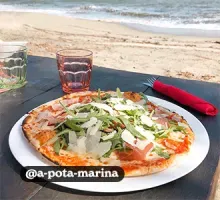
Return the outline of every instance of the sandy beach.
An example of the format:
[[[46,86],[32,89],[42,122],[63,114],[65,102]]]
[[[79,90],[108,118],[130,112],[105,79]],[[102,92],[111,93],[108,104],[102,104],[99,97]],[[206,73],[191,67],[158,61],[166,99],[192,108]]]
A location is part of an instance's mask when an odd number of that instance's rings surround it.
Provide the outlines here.
[[[111,68],[137,72],[175,77],[179,78],[192,79],[220,83],[220,38],[214,38],[186,36],[180,36],[157,34],[149,33],[133,29],[123,25],[98,21],[93,21],[36,13],[22,13],[0,12],[0,40],[5,41],[28,41],[28,49],[29,55],[35,55],[55,58],[56,51],[66,48],[79,48],[88,49],[94,52],[94,65]],[[219,183],[215,200],[220,199],[220,183]]]
[[[220,83],[220,60],[219,56],[220,50],[220,38],[215,38],[166,35],[149,33],[133,29],[119,24],[70,18],[66,17],[36,13],[22,13],[0,12],[0,40],[7,41],[21,41],[25,40],[29,42],[28,44],[29,54],[41,56],[55,57],[55,51],[65,48],[80,48],[89,49],[94,52],[94,65],[101,66],[108,68],[120,69],[130,71],[153,74],[182,78],[200,80]]]

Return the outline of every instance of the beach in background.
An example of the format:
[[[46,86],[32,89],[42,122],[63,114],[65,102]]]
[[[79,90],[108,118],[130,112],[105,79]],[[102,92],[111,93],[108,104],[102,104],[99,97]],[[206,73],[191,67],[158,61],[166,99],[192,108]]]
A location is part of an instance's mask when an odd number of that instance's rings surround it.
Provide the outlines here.
[[[220,38],[213,38],[189,36],[179,36],[164,34],[157,34],[134,29],[117,23],[79,19],[49,14],[25,12],[0,12],[0,40],[7,41],[28,41],[29,55],[35,55],[55,58],[56,51],[66,48],[78,48],[89,49],[94,52],[94,65],[110,68],[149,74],[154,74],[174,77],[207,81],[220,83]]]
[[[83,1],[75,0],[38,0],[40,1],[32,0],[0,0],[0,11],[27,12],[43,13],[76,18],[94,20],[99,20],[109,22],[123,23],[134,28],[157,33],[163,33],[183,35],[190,35],[212,37],[220,37],[220,0],[174,0],[135,0],[137,1],[129,0],[107,0],[103,1],[99,0],[87,0]]]

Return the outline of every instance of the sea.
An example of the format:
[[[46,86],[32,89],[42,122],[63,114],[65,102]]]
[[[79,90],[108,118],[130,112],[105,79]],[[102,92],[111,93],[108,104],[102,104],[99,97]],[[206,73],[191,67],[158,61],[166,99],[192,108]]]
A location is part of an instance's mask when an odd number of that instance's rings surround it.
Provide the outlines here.
[[[76,0],[0,0],[0,14],[2,11],[25,12],[46,13],[69,17],[103,21],[121,23],[141,30],[153,32],[190,35],[199,35],[220,37],[220,0],[101,0],[86,0],[82,1]]]

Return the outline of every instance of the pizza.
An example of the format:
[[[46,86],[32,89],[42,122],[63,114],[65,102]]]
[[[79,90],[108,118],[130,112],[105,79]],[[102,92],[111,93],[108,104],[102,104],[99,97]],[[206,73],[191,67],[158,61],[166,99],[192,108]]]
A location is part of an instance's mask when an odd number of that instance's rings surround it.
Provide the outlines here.
[[[144,94],[133,92],[121,92],[118,87],[116,91],[90,91],[68,94],[62,97],[40,106],[28,113],[22,124],[22,129],[25,136],[35,149],[48,159],[54,163],[61,166],[119,166],[123,168],[126,176],[138,176],[156,173],[169,168],[176,158],[189,152],[194,139],[194,134],[188,123],[182,116],[148,100]]]

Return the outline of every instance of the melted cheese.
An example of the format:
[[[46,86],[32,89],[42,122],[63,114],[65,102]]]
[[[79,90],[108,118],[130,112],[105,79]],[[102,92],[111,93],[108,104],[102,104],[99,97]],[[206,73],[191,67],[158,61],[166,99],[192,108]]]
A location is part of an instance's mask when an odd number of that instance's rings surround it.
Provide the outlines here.
[[[170,139],[180,142],[181,142],[185,141],[182,139],[186,136],[180,132],[171,132],[169,133]]]
[[[162,158],[164,158],[160,156],[154,152],[150,152],[152,153],[146,155],[146,159],[147,161],[151,161],[160,160]]]

